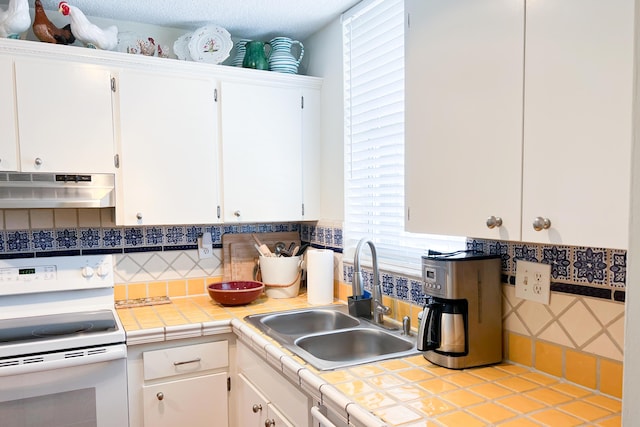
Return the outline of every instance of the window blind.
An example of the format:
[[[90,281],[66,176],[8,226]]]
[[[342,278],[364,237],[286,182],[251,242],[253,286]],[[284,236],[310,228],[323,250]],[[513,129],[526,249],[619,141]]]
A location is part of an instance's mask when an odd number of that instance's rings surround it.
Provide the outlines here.
[[[352,256],[358,241],[364,237],[371,239],[376,246],[379,262],[388,268],[419,269],[422,254],[429,248],[441,251],[452,251],[464,248],[465,238],[408,233],[404,230],[404,0],[364,0],[342,16],[344,65],[345,197],[344,256]]]

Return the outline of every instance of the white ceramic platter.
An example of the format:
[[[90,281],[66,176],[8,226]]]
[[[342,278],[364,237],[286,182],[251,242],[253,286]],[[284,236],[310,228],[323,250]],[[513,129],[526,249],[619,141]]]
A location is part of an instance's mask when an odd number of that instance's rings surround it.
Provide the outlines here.
[[[144,37],[132,32],[118,32],[118,43],[116,50],[120,52],[132,54],[139,54],[149,56],[168,57],[169,53],[167,47],[156,43],[156,41],[151,37]]]
[[[191,56],[189,52],[189,47],[188,47],[192,34],[193,33],[186,33],[179,37],[174,43],[173,50],[175,54],[179,60],[191,60]]]
[[[233,42],[229,33],[226,29],[213,25],[209,25],[197,29],[193,34],[188,44],[188,49],[191,57],[194,61],[215,64],[219,64],[229,57],[229,54],[233,46]]]

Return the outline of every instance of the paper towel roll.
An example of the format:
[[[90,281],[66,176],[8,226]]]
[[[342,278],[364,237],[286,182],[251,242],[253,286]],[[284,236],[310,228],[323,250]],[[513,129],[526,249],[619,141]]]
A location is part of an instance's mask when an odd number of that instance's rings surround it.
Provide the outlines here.
[[[331,304],[333,300],[334,268],[334,254],[332,250],[316,249],[311,249],[306,252],[307,282],[307,295],[308,303],[312,305],[322,305]]]

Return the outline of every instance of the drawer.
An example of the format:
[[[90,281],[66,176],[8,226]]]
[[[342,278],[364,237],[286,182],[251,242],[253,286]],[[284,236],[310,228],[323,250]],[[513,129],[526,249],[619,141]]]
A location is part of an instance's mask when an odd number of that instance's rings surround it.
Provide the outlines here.
[[[228,365],[228,341],[218,341],[209,343],[197,344],[145,352],[143,354],[143,367],[145,380],[150,380],[172,376],[194,373],[227,367]]]

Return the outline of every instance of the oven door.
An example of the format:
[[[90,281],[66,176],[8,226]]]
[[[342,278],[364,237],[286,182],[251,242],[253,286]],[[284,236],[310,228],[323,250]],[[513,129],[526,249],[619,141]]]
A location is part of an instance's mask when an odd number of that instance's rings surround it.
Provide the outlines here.
[[[126,368],[126,346],[121,344],[95,348],[70,350],[61,352],[26,356],[12,359],[8,358],[0,360],[0,416],[2,427],[128,427],[128,410]]]

